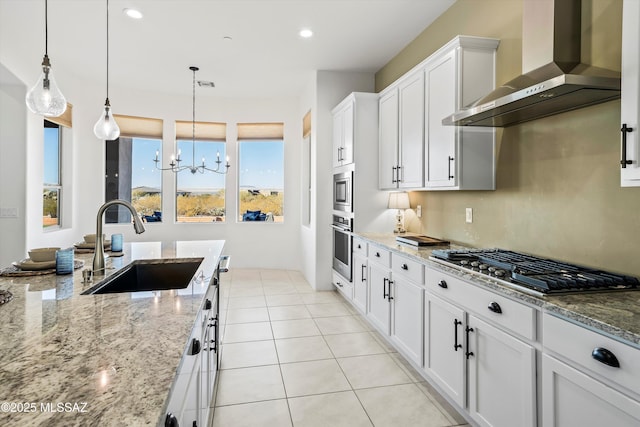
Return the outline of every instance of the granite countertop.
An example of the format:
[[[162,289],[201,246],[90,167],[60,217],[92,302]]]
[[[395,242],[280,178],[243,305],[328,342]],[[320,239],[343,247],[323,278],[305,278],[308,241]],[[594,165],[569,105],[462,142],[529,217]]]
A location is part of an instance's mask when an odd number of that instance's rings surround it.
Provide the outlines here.
[[[508,287],[496,281],[461,270],[447,266],[429,259],[432,250],[444,246],[436,246],[416,248],[409,245],[397,243],[395,239],[396,235],[385,233],[365,233],[353,233],[353,235],[364,239],[371,243],[386,247],[394,251],[415,259],[430,266],[460,277],[467,281],[492,290],[506,296],[540,308],[544,312],[553,313],[574,321],[640,348],[640,290],[634,291],[619,291],[595,293],[583,293],[538,297]],[[458,249],[466,246],[453,243],[445,248]]]
[[[224,241],[179,241],[175,242],[141,242],[125,243],[124,256],[107,258],[107,276],[137,259],[182,258],[204,257],[194,278],[203,273],[206,280],[193,280],[187,288],[178,290],[91,295],[79,295],[100,280],[87,284],[82,282],[82,268],[67,276],[0,277],[0,289],[8,289],[15,298],[0,307],[1,334],[0,339],[0,425],[87,426],[157,425],[164,416],[163,410],[197,313],[224,246]],[[77,254],[76,259],[84,260],[86,268],[91,265],[92,254]]]

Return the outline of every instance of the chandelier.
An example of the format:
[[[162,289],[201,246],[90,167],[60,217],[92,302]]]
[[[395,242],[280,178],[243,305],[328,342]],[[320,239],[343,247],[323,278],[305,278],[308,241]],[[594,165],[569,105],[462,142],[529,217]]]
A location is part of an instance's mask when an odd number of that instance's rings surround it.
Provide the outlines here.
[[[220,174],[226,174],[230,166],[229,162],[229,158],[227,155],[223,171],[221,169],[222,161],[220,158],[220,152],[217,153],[215,170],[206,166],[204,156],[202,159],[202,163],[198,165],[195,164],[195,85],[196,81],[195,74],[200,68],[191,65],[189,68],[193,73],[193,79],[192,126],[192,161],[191,165],[181,165],[181,151],[178,150],[177,154],[171,156],[169,167],[163,168],[159,166],[159,153],[157,150],[154,160],[155,165],[158,170],[170,170],[175,173],[185,170],[189,170],[193,175],[197,172],[202,173],[208,171]]]

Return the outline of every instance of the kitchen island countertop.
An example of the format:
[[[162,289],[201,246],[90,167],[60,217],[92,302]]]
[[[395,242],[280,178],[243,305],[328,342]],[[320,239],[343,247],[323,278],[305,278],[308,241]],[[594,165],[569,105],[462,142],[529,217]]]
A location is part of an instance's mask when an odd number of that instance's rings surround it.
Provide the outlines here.
[[[458,269],[449,267],[429,259],[432,249],[443,248],[443,246],[416,247],[406,244],[397,243],[395,239],[396,235],[387,233],[364,233],[352,233],[366,240],[371,243],[379,245],[417,260],[431,266],[462,278],[467,281],[492,290],[506,296],[540,308],[544,312],[556,314],[640,348],[640,290],[603,292],[597,293],[581,293],[540,297],[530,295],[508,287],[496,281]],[[453,249],[465,247],[460,245],[455,245],[453,241],[451,246],[444,247]]]
[[[137,259],[204,258],[194,278],[186,289],[160,291],[88,295],[80,295],[103,278],[98,277],[91,283],[82,283],[82,269],[76,270],[73,275],[48,275],[25,277],[0,277],[0,289],[9,290],[15,298],[0,307],[0,397],[3,405],[0,414],[0,425],[7,426],[44,425],[51,426],[89,426],[157,425],[164,417],[163,410],[196,316],[224,246],[224,240],[204,241],[146,242],[125,243],[124,256],[107,258],[107,276]],[[76,259],[84,260],[85,268],[90,267],[93,254],[76,254]]]

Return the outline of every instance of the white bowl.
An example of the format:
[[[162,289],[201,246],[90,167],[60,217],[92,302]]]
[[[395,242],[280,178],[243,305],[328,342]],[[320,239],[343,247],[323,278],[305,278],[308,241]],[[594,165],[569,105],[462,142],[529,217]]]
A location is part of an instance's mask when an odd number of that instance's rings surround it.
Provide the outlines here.
[[[33,249],[28,252],[30,257],[31,261],[36,262],[46,262],[55,260],[55,255],[56,251],[61,249],[58,247],[50,247],[48,248],[37,248]]]
[[[88,234],[84,235],[84,241],[87,243],[95,243],[96,241],[96,235],[95,233],[93,234]],[[103,242],[105,239],[106,234],[103,234]]]

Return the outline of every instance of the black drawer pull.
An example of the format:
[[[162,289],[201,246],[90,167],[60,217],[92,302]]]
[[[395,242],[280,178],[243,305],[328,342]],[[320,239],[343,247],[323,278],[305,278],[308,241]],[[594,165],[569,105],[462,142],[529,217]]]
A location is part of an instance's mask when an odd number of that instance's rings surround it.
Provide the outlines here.
[[[502,310],[500,306],[497,302],[491,302],[489,306],[488,307],[489,310],[497,314],[502,314]]]
[[[193,338],[191,343],[190,350],[190,355],[196,355],[200,353],[201,349],[201,345],[200,341],[195,338]]]
[[[361,245],[359,243],[357,247],[359,249],[361,249]]]
[[[376,252],[375,255],[376,257],[380,257],[380,253],[378,252]]]
[[[408,270],[408,266],[405,262],[405,264],[402,264],[401,268],[404,270]]]
[[[622,135],[622,147],[621,152],[622,158],[620,162],[622,168],[626,168],[628,164],[632,164],[633,162],[632,161],[627,159],[627,133],[633,132],[633,128],[627,127],[627,125],[623,124],[621,129]]]
[[[618,360],[614,354],[606,348],[596,347],[592,352],[592,357],[596,360],[606,365],[617,368],[621,368]]]
[[[462,325],[462,322],[457,319],[454,319],[454,350],[457,351],[458,351],[459,348],[462,348],[462,344],[458,344],[458,325]]]
[[[466,358],[467,359],[468,359],[472,356],[474,356],[474,353],[471,351],[469,351],[470,343],[469,333],[474,331],[475,330],[471,327],[466,326],[466,336],[467,350],[465,354]]]
[[[442,280],[438,283],[438,287],[439,286],[444,289],[447,289],[448,287],[447,283],[443,280]]]

